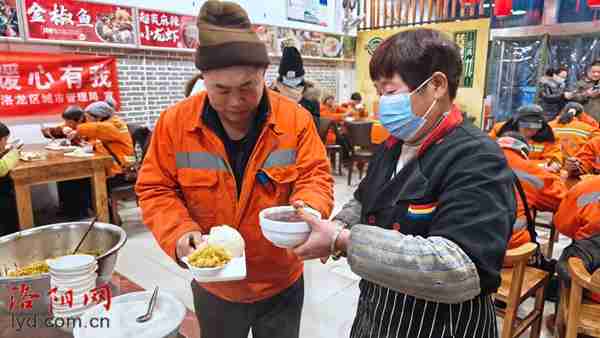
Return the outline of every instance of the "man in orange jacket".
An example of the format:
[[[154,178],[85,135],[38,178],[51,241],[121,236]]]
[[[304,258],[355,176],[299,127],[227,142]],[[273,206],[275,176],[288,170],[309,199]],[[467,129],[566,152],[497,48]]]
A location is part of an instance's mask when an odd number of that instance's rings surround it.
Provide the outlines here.
[[[543,110],[540,106],[531,104],[532,105],[525,105],[519,108],[514,116],[507,121],[498,129],[495,127],[489,136],[501,135],[509,131],[515,131],[522,135],[527,141],[530,147],[529,159],[536,161],[543,165],[546,170],[551,172],[558,173],[563,165],[563,157],[560,145],[556,140],[555,136],[552,129],[544,119]]]
[[[509,165],[513,170],[520,181],[523,187],[529,208],[533,210],[553,212],[557,210],[561,201],[566,193],[566,187],[558,175],[551,174],[539,167],[536,163],[532,162],[528,159],[529,146],[521,135],[515,132],[508,132],[503,134],[497,141],[504,153]],[[514,249],[532,240],[527,229],[527,219],[523,202],[519,193],[515,192],[517,199],[517,218],[513,228],[513,233],[507,249]]]
[[[600,135],[600,130],[586,123],[582,122],[576,117],[577,109],[574,105],[577,105],[583,108],[579,103],[570,103],[561,112],[557,119],[549,123],[558,142],[560,144],[561,150],[565,159],[576,155],[580,148],[591,139]]]
[[[251,328],[255,338],[278,337],[298,337],[304,292],[302,263],[291,251],[277,248],[263,236],[259,226],[258,213],[268,207],[303,202],[328,218],[333,206],[333,182],[325,149],[309,113],[292,100],[265,88],[264,74],[270,61],[265,46],[253,31],[245,10],[235,3],[210,0],[204,4],[198,16],[200,43],[196,55],[196,66],[203,72],[206,91],[190,97],[166,110],[158,121],[136,187],[145,223],[151,230],[162,249],[177,262],[203,244],[203,238],[215,225],[226,224],[238,229],[246,243],[247,278],[241,281],[214,283],[192,283],[196,312],[204,338],[246,338]]]
[[[567,158],[565,162],[565,168],[571,177],[578,177],[585,174],[596,174],[600,173],[600,137],[594,137],[587,143],[583,145],[574,157]]]
[[[562,202],[554,218],[554,224],[559,232],[575,240],[580,240],[587,239],[596,235],[600,234],[600,205],[599,201],[600,191],[600,177],[593,177],[579,183],[570,190]],[[600,293],[591,293],[590,296],[595,302],[600,302]]]

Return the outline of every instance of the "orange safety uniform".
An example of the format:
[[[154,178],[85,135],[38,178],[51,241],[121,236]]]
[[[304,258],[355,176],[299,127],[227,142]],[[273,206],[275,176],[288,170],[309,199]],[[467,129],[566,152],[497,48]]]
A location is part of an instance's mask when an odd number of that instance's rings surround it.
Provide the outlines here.
[[[331,108],[323,104],[322,103],[320,110],[320,114],[322,118],[330,119],[331,120],[337,122],[343,122],[345,117],[347,116],[348,112],[347,110],[340,106],[338,106],[334,109]]]
[[[492,128],[488,134],[493,140],[496,140],[499,132],[506,122],[504,121],[502,122],[498,122],[494,124]]]
[[[176,260],[176,245],[181,236],[191,231],[200,231],[207,235],[213,226],[226,224],[238,229],[246,243],[247,278],[241,281],[201,284],[210,293],[231,302],[251,303],[270,298],[288,288],[299,279],[303,272],[303,262],[289,250],[276,247],[264,237],[260,229],[258,215],[261,210],[301,200],[321,213],[324,219],[329,218],[333,205],[333,180],[327,155],[310,114],[296,103],[273,91],[266,91],[269,100],[270,112],[246,167],[241,190],[238,194],[235,178],[230,166],[224,144],[217,134],[204,124],[201,116],[207,97],[206,91],[188,98],[165,111],[156,124],[151,144],[140,172],[136,189],[139,197],[145,223],[153,233],[158,243],[169,256]],[[266,175],[267,180],[258,179]]]
[[[597,129],[600,128],[600,124],[594,118],[588,114],[584,112],[583,112],[576,116],[576,119],[591,126],[592,127]]]
[[[573,119],[572,121],[566,124],[560,124],[558,120],[555,120],[549,123],[550,126],[553,130],[556,140],[560,145],[563,156],[567,156],[571,157],[575,156],[581,147],[585,144],[593,137],[600,136],[600,130],[576,119]]]
[[[326,118],[338,123],[343,122],[348,113],[348,111],[341,106],[337,106],[335,110],[323,104],[321,106],[320,114],[321,118]],[[335,132],[330,128],[327,135],[327,144],[336,144],[336,137]]]
[[[510,167],[512,168],[521,183],[527,199],[528,205],[531,210],[553,212],[557,210],[567,191],[566,187],[558,175],[551,174],[529,160],[517,150],[503,147],[503,151]],[[509,243],[508,249],[513,249],[531,241],[531,238],[527,229],[527,220],[524,205],[519,193],[515,188],[515,193],[517,197],[517,218],[513,227],[513,234]]]
[[[575,157],[578,159],[586,173],[592,174],[600,172],[600,137],[594,137],[588,142],[582,146],[578,152]]]
[[[555,215],[553,223],[558,231],[566,236],[576,240],[587,239],[600,233],[600,177],[594,177],[589,179],[582,181],[569,190]],[[592,293],[591,298],[597,302],[600,302],[600,294]]]
[[[528,142],[531,148],[529,155],[530,159],[539,161],[540,160],[548,162],[556,162],[562,165],[564,160],[561,149],[559,143],[546,141],[547,142],[537,142],[530,139]],[[496,123],[488,134],[491,138],[495,140],[498,138],[498,134],[507,122],[505,121]]]
[[[531,147],[531,150],[528,157],[532,160],[542,160],[548,162],[556,162],[562,165],[564,160],[561,149],[560,144],[556,142],[536,142],[532,140],[527,141]]]
[[[94,151],[98,154],[103,155],[112,156],[110,152],[106,149],[108,147],[113,154],[118,158],[117,162],[113,157],[113,163],[108,175],[112,176],[123,173],[123,167],[134,163],[135,159],[132,139],[127,126],[122,120],[115,116],[107,120],[99,122],[86,122],[77,126],[77,134],[89,142],[94,145]]]

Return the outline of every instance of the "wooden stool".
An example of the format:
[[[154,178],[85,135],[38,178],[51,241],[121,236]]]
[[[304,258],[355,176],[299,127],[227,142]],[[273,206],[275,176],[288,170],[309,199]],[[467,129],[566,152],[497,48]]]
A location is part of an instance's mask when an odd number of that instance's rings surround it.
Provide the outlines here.
[[[544,292],[549,280],[549,275],[547,272],[527,266],[528,261],[536,249],[536,244],[532,243],[527,243],[519,247],[507,251],[504,261],[505,266],[512,266],[512,268],[506,268],[502,269],[501,274],[502,281],[500,287],[494,297],[496,300],[500,300],[506,304],[506,309],[502,309],[496,308],[496,315],[503,317],[502,332],[502,338],[509,338],[518,337],[531,326],[530,338],[536,338],[540,337],[544,306]],[[520,305],[531,296],[535,296],[535,304],[534,308],[526,317],[522,319],[516,316]]]

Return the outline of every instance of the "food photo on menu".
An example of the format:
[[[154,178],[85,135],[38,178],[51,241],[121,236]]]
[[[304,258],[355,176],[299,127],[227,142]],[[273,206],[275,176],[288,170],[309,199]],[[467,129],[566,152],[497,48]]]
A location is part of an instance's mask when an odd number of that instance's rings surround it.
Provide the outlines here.
[[[16,2],[18,0],[0,0],[0,37],[19,37],[19,21]]]
[[[113,13],[107,13],[99,14],[96,23],[95,31],[99,38],[106,42],[122,44],[131,44],[135,42],[135,36],[132,16],[126,10],[118,9]]]

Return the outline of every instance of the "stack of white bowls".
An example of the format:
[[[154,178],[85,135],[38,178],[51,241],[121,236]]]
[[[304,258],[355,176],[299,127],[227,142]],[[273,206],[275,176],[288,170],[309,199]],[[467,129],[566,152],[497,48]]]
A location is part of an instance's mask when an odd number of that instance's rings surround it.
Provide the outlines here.
[[[96,283],[97,275],[96,271],[98,266],[95,257],[88,255],[69,255],[48,261],[51,280],[51,289],[57,288],[56,292],[51,297],[52,310],[54,318],[73,318],[78,317],[90,307],[96,305],[91,298],[91,290],[96,288]],[[72,306],[66,303],[69,291],[72,291],[72,298],[73,302]],[[88,304],[84,305],[85,294],[88,294]],[[65,299],[65,304],[63,304],[61,299]]]

